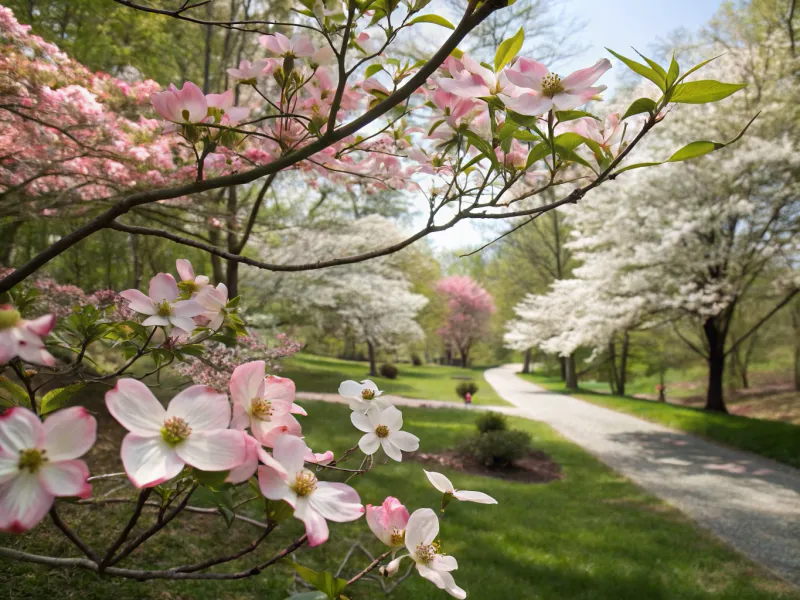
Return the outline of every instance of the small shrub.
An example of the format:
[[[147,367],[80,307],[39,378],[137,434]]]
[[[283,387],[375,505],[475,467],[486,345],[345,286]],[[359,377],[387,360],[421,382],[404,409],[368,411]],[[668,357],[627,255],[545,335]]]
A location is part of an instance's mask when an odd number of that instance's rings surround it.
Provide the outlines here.
[[[507,429],[507,422],[506,417],[502,414],[494,412],[487,412],[481,414],[476,420],[476,427],[481,434],[487,433],[493,431],[501,431]]]
[[[388,379],[396,379],[399,373],[398,369],[395,365],[387,363],[380,366],[379,371],[380,375]]]
[[[422,366],[423,362],[421,357],[417,354],[412,354],[411,357],[411,361],[413,366]]]
[[[465,398],[467,393],[471,394],[473,396],[476,394],[479,388],[475,382],[470,380],[471,381],[464,381],[459,383],[456,388],[456,392],[461,398]]]
[[[489,468],[494,469],[503,468],[524,457],[529,452],[531,439],[527,432],[516,430],[494,430],[481,434],[462,445],[462,452],[468,452],[476,461]]]

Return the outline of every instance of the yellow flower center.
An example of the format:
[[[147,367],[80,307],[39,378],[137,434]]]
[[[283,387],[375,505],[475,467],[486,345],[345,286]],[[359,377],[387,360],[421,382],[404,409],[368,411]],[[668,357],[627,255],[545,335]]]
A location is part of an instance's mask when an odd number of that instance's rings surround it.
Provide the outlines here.
[[[305,469],[297,473],[294,485],[291,486],[294,492],[300,497],[305,497],[312,493],[317,487],[318,478],[310,471]]]
[[[193,280],[185,280],[177,283],[179,290],[185,293],[192,294],[199,292],[200,288]]]
[[[0,310],[0,330],[9,329],[16,326],[21,320],[21,316],[19,312],[12,308]]]
[[[363,401],[364,400],[370,400],[374,399],[375,395],[375,394],[374,390],[368,389],[363,389],[361,393]]]
[[[391,546],[403,546],[405,542],[405,530],[402,530],[396,527],[393,527],[391,532],[390,543]]]
[[[424,564],[430,564],[434,559],[438,551],[438,543],[428,544],[430,545],[421,544],[417,546],[415,553],[418,562],[422,562]]]
[[[261,420],[266,421],[270,419],[272,413],[271,402],[264,398],[254,398],[251,402],[251,414]]]
[[[165,300],[158,304],[157,309],[157,315],[163,317],[167,317],[172,315],[173,311],[172,307],[169,301]]]
[[[45,450],[31,449],[22,450],[20,449],[18,467],[21,470],[27,470],[32,474],[36,473],[42,465],[44,463],[49,459],[45,456],[46,452]]]
[[[389,434],[389,428],[385,425],[379,425],[375,430],[375,434],[380,438],[387,438]]]
[[[165,420],[161,429],[161,433],[163,438],[169,445],[174,446],[186,439],[191,433],[191,429],[184,419],[177,417],[170,417]]]
[[[561,82],[560,76],[554,73],[550,73],[542,78],[541,83],[543,95],[551,97],[555,96],[558,93],[564,92],[564,88]]]

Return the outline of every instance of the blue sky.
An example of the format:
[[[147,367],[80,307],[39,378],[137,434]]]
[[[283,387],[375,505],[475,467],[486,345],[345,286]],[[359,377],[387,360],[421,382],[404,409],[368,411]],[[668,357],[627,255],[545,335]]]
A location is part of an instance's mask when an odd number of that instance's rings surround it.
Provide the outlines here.
[[[629,56],[633,55],[632,46],[644,53],[659,38],[667,39],[670,33],[682,27],[690,31],[699,30],[714,14],[720,5],[721,0],[604,0],[564,0],[564,11],[570,15],[578,15],[587,25],[580,34],[588,50],[557,67],[562,76],[574,70],[592,65],[596,60],[608,56],[606,46],[622,54]],[[493,237],[492,233],[467,222],[462,222],[451,229],[428,237],[434,247],[445,251],[477,246]],[[613,89],[617,75],[625,67],[613,59],[616,66],[599,81]]]

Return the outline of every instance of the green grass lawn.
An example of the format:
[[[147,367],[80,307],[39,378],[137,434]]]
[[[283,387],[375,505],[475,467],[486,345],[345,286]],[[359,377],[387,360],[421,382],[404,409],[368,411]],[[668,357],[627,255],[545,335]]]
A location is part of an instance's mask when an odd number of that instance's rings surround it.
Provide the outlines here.
[[[410,398],[454,402],[463,402],[455,390],[459,382],[472,378],[477,384],[480,390],[473,397],[473,404],[492,405],[510,405],[499,397],[483,376],[484,367],[467,368],[433,365],[415,366],[408,364],[399,364],[399,376],[393,380],[378,376],[370,377],[368,362],[349,361],[307,354],[298,354],[282,362],[284,368],[279,375],[294,379],[298,390],[311,392],[336,393],[341,382],[348,379],[359,381],[370,378],[386,393]]]
[[[519,419],[513,425],[532,433],[534,444],[561,464],[565,478],[548,484],[520,484],[443,470],[459,488],[486,491],[500,502],[496,507],[453,501],[441,526],[442,550],[457,557],[460,567],[453,575],[472,599],[487,600],[749,600],[800,599],[800,594],[711,537],[677,512],[604,466],[543,424]],[[292,570],[282,563],[255,578],[229,582],[144,582],[105,578],[83,571],[50,570],[41,566],[7,561],[0,562],[3,598],[107,600],[172,599],[237,599],[284,600],[292,587]],[[228,532],[221,518],[184,514],[123,565],[164,567],[201,560],[220,552],[232,552],[256,538],[256,530],[237,521]],[[384,464],[378,460],[374,471],[353,482],[364,503],[379,504],[388,493],[398,496],[412,510],[423,506],[437,507],[441,496],[426,481],[420,463],[410,462]],[[451,448],[474,431],[473,414],[453,410],[404,409],[405,428],[422,438],[421,449],[429,452]],[[309,417],[302,419],[308,442],[315,448],[350,448],[359,435],[349,424],[347,407],[306,401]],[[309,567],[335,571],[346,549],[357,540],[376,553],[382,549],[363,520],[349,524],[332,524],[332,539],[321,548],[298,551],[296,559]],[[62,513],[66,520],[98,548],[116,533],[97,534],[101,528],[118,531],[131,507],[113,506],[91,508],[63,506]],[[74,556],[76,551],[45,522],[24,536],[0,536],[0,545],[59,556]],[[117,449],[121,429],[101,414],[101,439],[89,457],[93,471],[119,469]],[[303,531],[292,518],[250,556],[224,568],[238,570],[267,558]],[[444,600],[448,596],[415,574],[391,596],[400,600]],[[351,600],[377,600],[385,597],[374,582],[364,582],[346,591]],[[343,576],[352,576],[366,566],[367,560],[360,557],[344,568]],[[96,495],[114,484],[96,485]]]
[[[589,390],[582,390],[572,396],[615,410],[629,414],[735,447],[753,452],[796,467],[800,467],[800,426],[789,423],[707,412],[701,409],[593,392]],[[533,374],[518,375],[553,392],[567,393],[563,382],[559,378]]]

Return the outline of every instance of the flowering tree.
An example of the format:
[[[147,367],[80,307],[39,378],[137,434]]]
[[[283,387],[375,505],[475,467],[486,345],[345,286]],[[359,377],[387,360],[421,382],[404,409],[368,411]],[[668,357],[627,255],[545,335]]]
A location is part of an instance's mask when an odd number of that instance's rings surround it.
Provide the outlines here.
[[[446,299],[447,309],[445,325],[438,331],[447,349],[455,348],[460,354],[462,366],[468,367],[470,349],[486,334],[491,316],[495,311],[495,306],[491,294],[468,276],[456,275],[440,280],[437,285],[437,291]]]
[[[85,558],[50,557],[0,548],[3,557],[136,579],[238,579],[255,576],[304,545],[319,546],[329,538],[328,522],[356,521],[366,510],[353,486],[323,479],[324,471],[364,474],[372,469],[378,448],[396,461],[419,444],[372,382],[344,382],[339,391],[351,401],[353,424],[365,435],[341,457],[311,451],[301,438],[303,409],[293,403],[294,383],[265,374],[266,364],[237,354],[226,394],[218,383],[192,381],[163,407],[142,379],[155,376],[174,362],[208,361],[215,343],[234,347],[248,331],[238,311],[239,299],[224,283],[213,284],[181,261],[176,265],[180,280],[165,272],[154,276],[147,291],[124,290],[119,301],[136,317],[122,316],[110,308],[79,303],[65,319],[35,315],[36,299],[29,281],[45,264],[103,229],[157,237],[204,251],[221,260],[276,272],[315,271],[390,255],[426,236],[465,220],[533,216],[580,200],[591,191],[628,170],[653,164],[622,165],[641,140],[664,121],[669,105],[713,103],[738,91],[743,85],[686,79],[704,64],[682,73],[675,59],[665,68],[644,57],[645,64],[614,55],[659,88],[656,96],[636,99],[622,115],[599,125],[592,114],[579,110],[606,89],[595,84],[612,65],[607,58],[563,78],[529,57],[516,57],[525,40],[523,30],[499,44],[492,66],[483,64],[456,49],[466,35],[507,2],[471,0],[457,25],[425,10],[428,1],[385,3],[299,2],[293,23],[254,19],[215,21],[200,17],[203,1],[168,11],[121,0],[120,4],[165,18],[257,35],[261,50],[227,69],[237,88],[211,91],[188,80],[149,95],[164,135],[152,138],[152,124],[139,125],[156,150],[142,152],[129,144],[139,139],[136,127],[91,104],[103,95],[91,80],[80,89],[48,85],[46,72],[70,79],[80,69],[22,27],[3,9],[4,79],[0,109],[11,133],[45,145],[21,161],[5,154],[0,162],[3,192],[42,178],[48,186],[31,186],[32,195],[89,188],[74,213],[82,222],[0,278],[2,363],[4,399],[11,407],[0,420],[0,529],[22,533],[47,515]],[[237,236],[223,249],[214,241],[124,222],[133,212],[174,203],[215,201],[255,181],[266,191],[279,173],[300,172],[343,186],[412,191],[426,197],[430,210],[424,228],[398,241],[379,239],[377,247],[305,262],[257,260],[244,251],[262,204],[258,197]],[[58,410],[84,384],[117,381],[106,395],[106,409],[128,431],[119,449],[126,473],[94,476],[127,478],[139,491],[128,523],[105,551],[91,547],[61,519],[57,497],[79,497],[82,504],[102,504],[102,498],[89,499],[91,479],[80,457],[94,444],[96,421],[81,408]],[[183,512],[198,512],[189,502],[198,489],[207,488],[220,502],[211,512],[227,519],[241,518],[225,500],[238,487],[250,489],[263,508],[263,520],[247,520],[261,531],[255,542],[237,552],[163,570],[132,569],[117,566]],[[419,574],[458,599],[467,595],[452,579],[457,560],[438,551],[439,520],[431,509],[421,508],[407,517],[391,497],[371,524],[390,548],[349,581],[298,567],[299,574],[332,600],[376,568],[391,576],[405,557],[411,557]],[[302,521],[307,532],[266,561],[239,572],[207,572],[251,552],[288,517]],[[410,62],[386,56],[400,33],[427,23],[453,31],[428,61]],[[120,367],[96,374],[83,368],[93,345],[121,352]],[[95,173],[90,186],[82,185],[81,172],[52,173],[59,160],[73,165],[85,150]],[[452,498],[487,503],[483,495],[456,490],[448,480],[433,477],[445,509]],[[475,329],[467,310],[448,334],[458,338],[465,363]],[[682,161],[720,149],[725,143],[693,142],[674,153],[668,161]],[[525,199],[565,185],[562,199],[530,207]],[[155,523],[130,539],[146,506],[160,509]],[[466,302],[492,312],[488,293],[466,292]],[[358,449],[365,455],[358,469],[339,466]],[[134,375],[130,369],[146,356],[153,370]],[[56,378],[74,383],[42,393]],[[174,160],[150,169],[150,161],[168,156]],[[382,295],[387,289],[361,289],[363,294]],[[428,127],[408,126],[411,115]],[[279,29],[302,30],[287,37]],[[404,544],[409,554],[395,555]]]

